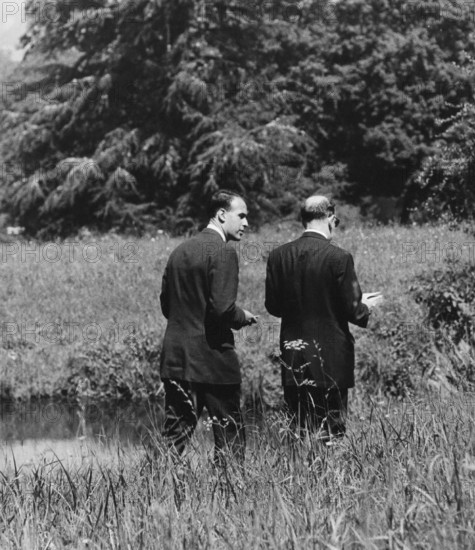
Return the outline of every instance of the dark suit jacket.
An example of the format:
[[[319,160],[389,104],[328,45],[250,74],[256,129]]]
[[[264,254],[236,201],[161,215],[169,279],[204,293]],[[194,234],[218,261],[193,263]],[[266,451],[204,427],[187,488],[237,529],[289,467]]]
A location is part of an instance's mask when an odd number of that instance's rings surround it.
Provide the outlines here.
[[[170,256],[163,277],[160,300],[163,314],[168,320],[161,355],[161,378],[171,378],[202,383],[223,384],[236,384],[241,382],[240,366],[234,347],[234,337],[231,330],[241,328],[246,323],[244,311],[235,304],[238,286],[238,259],[235,249],[225,243],[219,234],[211,229],[204,229],[201,233],[178,246]]]
[[[368,323],[369,309],[361,302],[362,294],[354,269],[354,262],[350,253],[334,245],[322,235],[310,231],[294,241],[277,248],[270,253],[267,268],[265,305],[269,313],[282,319],[280,341],[283,362],[289,367],[282,367],[283,383],[289,385],[300,383],[306,379],[315,380],[317,387],[326,388],[330,387],[347,388],[354,386],[354,340],[349,329],[349,321],[364,328]],[[285,341],[303,340],[303,349],[286,349]]]

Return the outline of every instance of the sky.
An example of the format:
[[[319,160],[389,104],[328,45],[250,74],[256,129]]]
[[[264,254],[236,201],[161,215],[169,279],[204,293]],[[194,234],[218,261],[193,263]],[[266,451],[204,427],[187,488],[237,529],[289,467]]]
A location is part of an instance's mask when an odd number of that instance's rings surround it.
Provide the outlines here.
[[[25,0],[0,0],[0,49],[10,54],[13,59],[18,60],[22,58],[22,51],[18,49],[19,38],[26,31],[26,23],[24,11]]]

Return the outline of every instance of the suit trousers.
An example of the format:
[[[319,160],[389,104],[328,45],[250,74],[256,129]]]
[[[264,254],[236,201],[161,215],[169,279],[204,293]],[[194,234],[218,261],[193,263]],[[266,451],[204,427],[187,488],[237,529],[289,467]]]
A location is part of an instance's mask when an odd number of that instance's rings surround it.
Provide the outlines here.
[[[287,412],[291,415],[293,424],[298,426],[301,436],[307,430],[311,432],[320,431],[329,436],[343,436],[346,430],[345,424],[346,420],[348,404],[348,389],[344,388],[340,389],[336,388],[317,388],[309,384],[304,384],[300,385],[284,385],[284,396]]]
[[[245,433],[240,405],[241,389],[240,383],[231,385],[197,383],[174,379],[163,379],[165,390],[165,421],[163,434],[170,446],[175,448],[178,453],[182,454],[188,441],[194,432],[204,407],[206,407],[210,417],[214,438],[214,458],[216,463],[220,463],[224,458],[226,451],[230,451],[240,462],[244,461],[245,447]]]

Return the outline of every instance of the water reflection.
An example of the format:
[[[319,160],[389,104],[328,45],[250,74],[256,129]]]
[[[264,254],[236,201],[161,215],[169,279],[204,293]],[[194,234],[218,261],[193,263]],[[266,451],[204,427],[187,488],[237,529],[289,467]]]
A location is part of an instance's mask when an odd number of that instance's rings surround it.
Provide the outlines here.
[[[0,407],[0,468],[15,464],[20,465],[33,464],[43,460],[81,461],[94,458],[104,454],[113,454],[117,448],[142,447],[142,439],[153,430],[159,429],[162,421],[162,409],[158,404],[142,403],[138,404],[84,403],[80,406],[74,402],[47,400],[23,402],[2,401]]]

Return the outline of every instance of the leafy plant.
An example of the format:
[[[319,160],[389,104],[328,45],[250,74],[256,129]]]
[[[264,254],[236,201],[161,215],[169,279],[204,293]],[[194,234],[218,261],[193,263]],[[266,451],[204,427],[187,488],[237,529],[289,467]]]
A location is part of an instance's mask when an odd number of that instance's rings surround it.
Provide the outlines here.
[[[82,390],[85,380],[87,383],[89,397],[95,400],[129,401],[148,400],[152,401],[158,399],[161,387],[159,375],[158,359],[160,354],[160,347],[156,344],[157,336],[152,334],[133,334],[119,347],[115,346],[109,342],[100,343],[88,349],[82,357],[75,357],[70,359],[67,366],[68,376],[63,382],[58,397],[81,398]]]
[[[438,150],[424,161],[423,166],[412,187],[413,200],[418,204],[414,218],[420,220],[435,220],[441,217],[450,218],[458,220],[467,219],[473,220],[475,213],[475,192],[473,184],[475,169],[475,157],[474,153],[475,141],[475,105],[466,102],[457,114],[443,122],[448,126],[441,138]]]
[[[435,329],[444,329],[456,345],[463,339],[468,342],[473,342],[475,323],[475,265],[458,262],[446,261],[443,268],[419,277],[412,285],[411,289],[417,301],[427,306],[427,318],[429,325]]]

